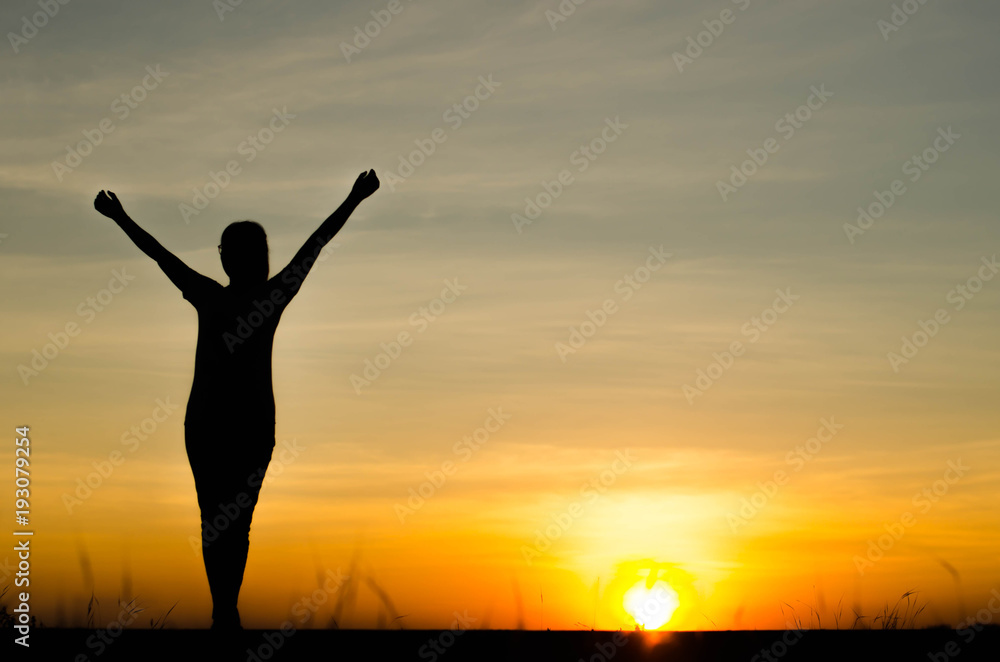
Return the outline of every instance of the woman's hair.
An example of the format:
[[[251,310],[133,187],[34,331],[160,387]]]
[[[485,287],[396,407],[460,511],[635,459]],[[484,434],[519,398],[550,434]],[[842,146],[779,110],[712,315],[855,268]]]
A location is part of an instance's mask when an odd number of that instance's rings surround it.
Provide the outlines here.
[[[265,230],[259,223],[249,220],[245,220],[232,223],[226,227],[222,234],[220,247],[223,266],[231,281],[236,280],[247,282],[266,281],[269,273],[269,252]]]

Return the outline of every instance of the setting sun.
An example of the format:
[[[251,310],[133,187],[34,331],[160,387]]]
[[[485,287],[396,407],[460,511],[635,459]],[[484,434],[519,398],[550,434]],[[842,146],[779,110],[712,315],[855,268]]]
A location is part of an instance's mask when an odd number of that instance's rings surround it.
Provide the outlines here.
[[[646,580],[641,580],[634,585],[624,594],[623,604],[626,611],[642,629],[652,630],[659,629],[668,623],[680,605],[678,593],[667,583],[662,580],[657,580],[650,589],[646,584]]]

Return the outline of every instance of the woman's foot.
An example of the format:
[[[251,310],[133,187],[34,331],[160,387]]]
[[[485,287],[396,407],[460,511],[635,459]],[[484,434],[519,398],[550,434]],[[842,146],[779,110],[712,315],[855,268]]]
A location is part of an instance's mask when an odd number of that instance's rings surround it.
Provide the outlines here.
[[[234,610],[233,612],[217,615],[213,615],[213,622],[210,629],[214,631],[226,631],[228,632],[239,631],[243,630],[238,611]]]

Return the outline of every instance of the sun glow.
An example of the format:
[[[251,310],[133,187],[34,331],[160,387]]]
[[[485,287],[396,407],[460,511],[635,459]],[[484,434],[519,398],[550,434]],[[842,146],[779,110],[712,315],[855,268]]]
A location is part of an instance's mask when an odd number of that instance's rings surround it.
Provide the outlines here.
[[[651,587],[647,587],[647,580],[640,580],[624,593],[623,604],[626,611],[642,629],[654,630],[664,626],[668,623],[680,605],[678,593],[666,582],[658,579]]]

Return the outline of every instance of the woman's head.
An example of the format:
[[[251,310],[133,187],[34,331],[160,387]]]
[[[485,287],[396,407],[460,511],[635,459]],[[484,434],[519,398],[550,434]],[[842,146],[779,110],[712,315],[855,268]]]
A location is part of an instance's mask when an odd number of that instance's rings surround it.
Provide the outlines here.
[[[219,248],[224,270],[230,279],[230,283],[249,284],[266,281],[269,273],[268,247],[266,233],[261,225],[253,221],[246,220],[232,223],[223,231]]]

